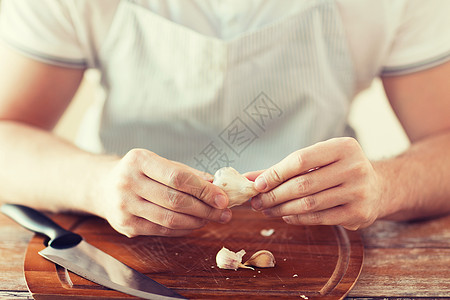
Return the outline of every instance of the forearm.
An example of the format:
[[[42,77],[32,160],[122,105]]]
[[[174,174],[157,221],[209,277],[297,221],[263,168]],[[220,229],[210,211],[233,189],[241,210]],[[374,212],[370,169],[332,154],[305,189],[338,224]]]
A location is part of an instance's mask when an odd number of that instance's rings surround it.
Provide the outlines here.
[[[380,217],[394,220],[409,220],[441,215],[446,214],[450,212],[450,185],[448,180],[450,177],[450,157],[449,153],[450,145],[450,131],[437,134],[413,143],[409,150],[394,158],[373,163],[375,169],[379,175],[383,187],[383,200],[385,209],[382,213]]]
[[[73,211],[85,213],[92,213],[92,203],[96,193],[95,185],[107,165],[115,158],[87,153],[46,131],[19,123],[6,121],[0,121],[0,202],[19,203],[41,209],[55,211]]]

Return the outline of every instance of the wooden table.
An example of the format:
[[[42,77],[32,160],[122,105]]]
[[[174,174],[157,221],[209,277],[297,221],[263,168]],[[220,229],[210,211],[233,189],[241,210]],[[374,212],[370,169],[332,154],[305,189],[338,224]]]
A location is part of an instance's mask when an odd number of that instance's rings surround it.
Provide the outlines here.
[[[399,223],[384,221],[379,221],[370,227],[361,231],[365,246],[365,260],[361,275],[357,283],[350,293],[348,298],[413,298],[418,297],[425,298],[450,297],[450,216],[426,221],[409,223]],[[25,252],[32,234],[1,214],[0,217],[0,299],[33,299],[27,289],[23,274],[23,264]]]

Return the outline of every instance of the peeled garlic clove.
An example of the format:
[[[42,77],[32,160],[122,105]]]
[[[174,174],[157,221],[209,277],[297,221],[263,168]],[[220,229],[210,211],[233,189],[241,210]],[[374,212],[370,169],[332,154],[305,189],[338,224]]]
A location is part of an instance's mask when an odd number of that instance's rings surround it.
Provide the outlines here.
[[[215,172],[213,184],[220,187],[227,195],[229,199],[229,203],[228,208],[242,204],[259,193],[254,187],[254,183],[243,176],[232,167],[224,167]]]
[[[253,254],[244,264],[244,265],[257,267],[264,268],[274,267],[276,262],[274,256],[270,251],[266,250],[260,250]]]
[[[217,253],[216,258],[216,263],[219,268],[224,269],[228,269],[237,270],[241,264],[242,262],[242,258],[245,254],[246,253],[243,249],[238,252],[234,252],[224,247]]]
[[[269,237],[276,231],[273,228],[271,229],[262,229],[260,232],[261,235],[265,237]]]

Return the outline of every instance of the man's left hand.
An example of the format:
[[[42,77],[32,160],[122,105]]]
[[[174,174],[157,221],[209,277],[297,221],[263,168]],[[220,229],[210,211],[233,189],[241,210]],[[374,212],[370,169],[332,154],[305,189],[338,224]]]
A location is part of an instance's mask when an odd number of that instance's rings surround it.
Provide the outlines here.
[[[369,226],[378,218],[382,216],[385,209],[382,196],[383,190],[381,182],[371,163],[365,155],[358,142],[352,138],[335,138],[311,146],[292,153],[275,165],[261,173],[255,180],[255,187],[262,193],[253,198],[251,202],[253,209],[261,211],[267,216],[276,217],[282,217],[286,223],[300,225],[342,225],[345,229],[354,230]]]

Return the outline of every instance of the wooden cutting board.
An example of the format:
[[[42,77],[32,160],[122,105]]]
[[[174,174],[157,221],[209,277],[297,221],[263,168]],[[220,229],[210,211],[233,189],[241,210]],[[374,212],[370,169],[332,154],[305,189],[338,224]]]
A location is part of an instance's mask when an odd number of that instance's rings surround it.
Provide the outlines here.
[[[291,226],[278,219],[269,219],[248,208],[233,208],[233,220],[227,225],[211,223],[187,236],[178,238],[154,237],[138,237],[130,239],[115,232],[106,221],[98,218],[66,215],[56,215],[51,217],[60,225],[80,234],[88,242],[140,272],[191,299],[203,298],[262,299],[282,298],[299,299],[306,298],[313,299],[318,297],[332,299],[344,298],[356,282],[362,267],[364,250],[361,238],[357,232],[351,232],[337,226]],[[24,267],[26,281],[29,289],[35,299],[78,299],[95,298],[124,299],[133,297],[103,287],[82,278],[54,264],[39,256],[38,252],[44,248],[44,237],[36,235],[30,242],[26,255]],[[233,251],[246,250],[244,261],[258,250],[265,249],[271,251],[276,259],[276,266],[272,268],[251,270],[247,269],[231,270],[218,269],[215,262],[215,255],[223,246]],[[260,232],[264,229],[274,229],[272,236],[263,236]]]

